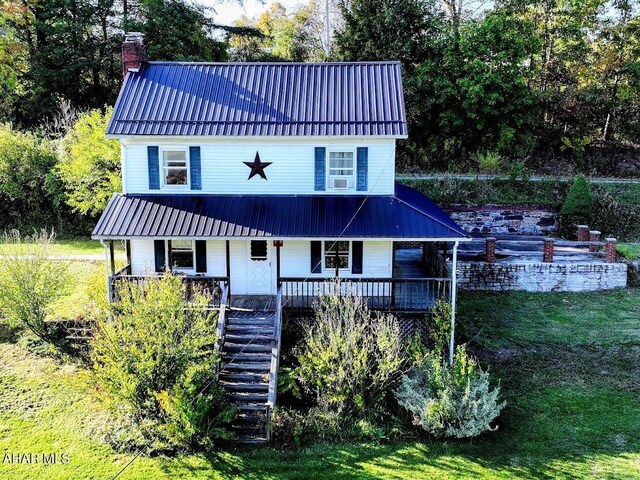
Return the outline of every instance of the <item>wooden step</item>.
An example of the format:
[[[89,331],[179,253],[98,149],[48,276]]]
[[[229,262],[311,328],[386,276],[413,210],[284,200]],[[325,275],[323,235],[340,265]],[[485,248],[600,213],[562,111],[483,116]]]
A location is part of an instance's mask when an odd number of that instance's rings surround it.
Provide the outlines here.
[[[226,332],[236,332],[241,333],[252,334],[267,335],[272,336],[274,332],[274,327],[270,325],[255,325],[233,324],[228,324],[226,328]]]
[[[248,343],[259,344],[270,343],[273,339],[273,335],[264,333],[248,334],[244,332],[228,332],[225,336],[225,342],[234,343],[240,343],[244,344]]]
[[[248,424],[253,425],[257,425],[259,424],[266,425],[266,415],[267,414],[253,411],[250,411],[246,413],[241,413],[236,416],[233,421],[233,425],[244,425]]]
[[[247,372],[243,373],[220,373],[219,378],[221,381],[232,382],[253,382],[260,383],[264,382],[268,383],[269,379],[269,372],[264,374],[260,373],[254,373]]]
[[[232,325],[273,325],[276,320],[272,317],[228,317],[227,320],[227,324]]]
[[[247,404],[266,404],[268,397],[268,393],[254,392],[247,393],[235,392],[227,392],[226,397],[234,403]]]
[[[271,342],[267,343],[255,343],[251,342],[243,343],[234,343],[226,341],[223,348],[224,352],[229,352],[229,353],[241,351],[247,353],[252,352],[261,353],[270,353],[272,349]]]
[[[264,362],[242,363],[232,362],[227,364],[223,364],[223,368],[222,371],[232,371],[236,372],[240,371],[249,372],[262,372],[269,373],[271,364],[270,360],[269,362]]]
[[[226,391],[231,392],[268,392],[269,385],[268,382],[264,383],[233,382],[221,381],[220,384]]]
[[[270,362],[271,358],[271,354],[262,352],[229,352],[222,355],[223,362],[230,362],[234,363],[239,362],[245,362],[249,363],[260,362]]]

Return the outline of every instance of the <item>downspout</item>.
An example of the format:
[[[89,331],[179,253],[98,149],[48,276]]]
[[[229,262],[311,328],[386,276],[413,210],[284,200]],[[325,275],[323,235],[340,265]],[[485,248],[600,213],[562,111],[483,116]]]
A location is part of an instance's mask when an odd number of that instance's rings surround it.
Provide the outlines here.
[[[449,360],[450,366],[453,366],[454,360],[455,336],[456,301],[457,293],[457,251],[459,242],[455,240],[453,247],[453,257],[451,279],[451,323],[450,327],[451,331],[450,335],[449,356]]]

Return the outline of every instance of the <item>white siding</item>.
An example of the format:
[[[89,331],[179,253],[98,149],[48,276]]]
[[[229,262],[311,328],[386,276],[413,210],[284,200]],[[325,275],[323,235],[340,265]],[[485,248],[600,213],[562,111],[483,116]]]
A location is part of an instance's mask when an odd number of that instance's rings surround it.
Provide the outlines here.
[[[140,275],[151,274],[155,272],[155,265],[154,240],[131,240],[131,267],[133,275]]]
[[[212,276],[226,276],[226,247],[224,241],[207,241],[207,275]]]
[[[158,193],[158,190],[149,191],[148,183],[147,145],[168,146],[201,146],[202,190],[197,193],[214,194],[355,194],[392,194],[394,190],[395,152],[395,139],[287,139],[233,140],[225,139],[207,140],[201,139],[187,140],[170,138],[170,140],[156,141],[134,139],[125,141],[123,181],[125,193]],[[351,149],[358,147],[368,147],[368,192],[358,192],[354,190],[333,192],[329,190],[320,193],[314,190],[315,146]],[[265,170],[268,181],[256,176],[247,181],[250,170],[243,162],[253,162],[257,151],[262,162],[273,162]],[[160,190],[179,194],[192,192],[184,189],[173,190]]]

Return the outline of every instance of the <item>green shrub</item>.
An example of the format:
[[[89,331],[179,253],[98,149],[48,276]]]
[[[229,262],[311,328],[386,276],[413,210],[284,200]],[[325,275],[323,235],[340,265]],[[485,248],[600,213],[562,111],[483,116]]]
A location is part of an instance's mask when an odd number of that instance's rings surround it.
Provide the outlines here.
[[[228,436],[224,426],[232,419],[233,411],[225,402],[221,388],[216,385],[215,374],[218,357],[214,349],[216,320],[207,308],[208,299],[197,293],[186,309],[184,301],[185,286],[179,277],[168,274],[139,286],[123,283],[118,287],[119,301],[112,307],[111,320],[102,319],[98,323],[97,333],[91,343],[95,375],[101,388],[106,394],[107,403],[118,420],[117,427],[111,436],[122,447],[132,447],[143,443],[157,449],[171,449],[193,447],[209,447],[216,439]]]
[[[366,419],[384,411],[388,392],[401,373],[404,366],[404,356],[397,319],[390,315],[371,312],[361,298],[349,295],[339,296],[321,296],[315,307],[315,319],[305,330],[302,346],[297,353],[298,366],[296,370],[296,376],[304,392],[310,395],[321,411],[334,413],[342,417],[354,419]]]
[[[640,240],[640,211],[638,206],[629,206],[617,201],[609,191],[597,185],[594,189],[594,211],[593,226],[603,233],[603,237],[610,236],[622,241],[636,241]]]
[[[474,437],[486,431],[495,430],[491,425],[506,403],[498,403],[499,387],[491,390],[489,383],[489,374],[481,369],[474,358],[467,355],[465,346],[458,346],[454,356],[454,364],[450,367],[441,355],[434,354],[429,357],[422,366],[415,367],[401,378],[400,385],[394,393],[399,405],[406,409],[413,416],[413,423],[432,435],[459,438]]]
[[[563,236],[568,237],[575,236],[577,230],[576,226],[580,224],[585,224],[590,225],[593,218],[593,202],[589,186],[585,178],[580,176],[576,178],[570,188],[564,203],[560,212],[560,231]]]
[[[3,321],[14,327],[25,328],[42,340],[62,348],[64,347],[63,334],[48,327],[47,319],[51,312],[51,307],[55,301],[65,295],[68,282],[68,262],[51,258],[50,246],[55,240],[55,234],[44,230],[31,236],[23,237],[15,230],[3,235],[2,242],[6,244],[0,259],[0,310]]]
[[[496,174],[500,173],[503,167],[504,162],[502,156],[498,153],[493,151],[477,152],[475,158],[478,164],[479,172],[486,174]]]

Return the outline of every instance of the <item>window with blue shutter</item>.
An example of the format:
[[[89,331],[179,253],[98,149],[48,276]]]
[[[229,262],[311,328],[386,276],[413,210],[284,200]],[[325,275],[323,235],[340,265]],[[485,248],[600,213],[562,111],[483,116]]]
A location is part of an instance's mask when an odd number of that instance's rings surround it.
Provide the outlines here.
[[[366,191],[368,187],[367,188],[368,176],[368,147],[357,147],[357,191]]]
[[[159,150],[157,146],[147,146],[148,158],[148,166],[149,188],[151,190],[156,190],[160,189],[160,183],[159,160]]]
[[[207,271],[206,243],[206,241],[202,240],[195,240],[196,272],[199,273],[206,273]]]
[[[166,262],[165,241],[163,240],[154,240],[154,251],[155,267],[155,271],[159,273],[164,271],[166,266]]]
[[[191,186],[191,190],[202,190],[201,169],[201,160],[200,147],[194,146],[196,147],[189,147],[189,158]]]
[[[363,274],[363,241],[352,241],[352,274]]]
[[[322,273],[322,261],[323,257],[322,252],[322,241],[311,241],[311,273]]]
[[[326,147],[315,147],[315,191],[325,191],[326,161]]]

